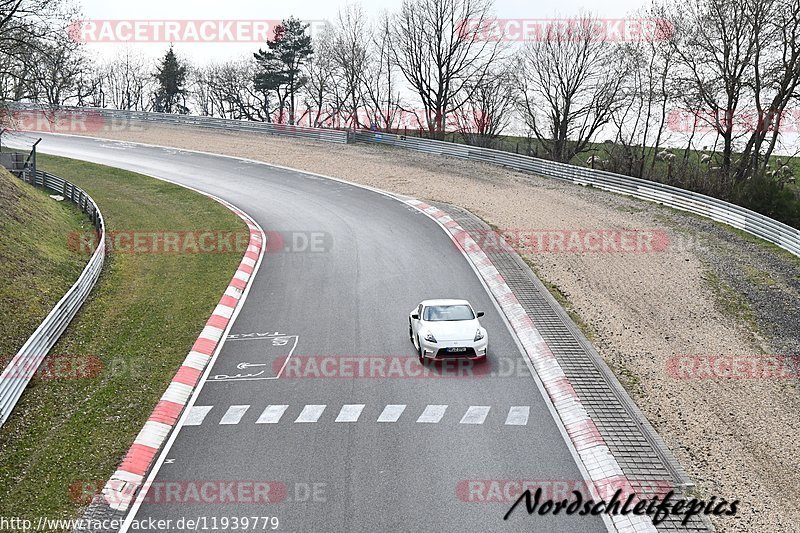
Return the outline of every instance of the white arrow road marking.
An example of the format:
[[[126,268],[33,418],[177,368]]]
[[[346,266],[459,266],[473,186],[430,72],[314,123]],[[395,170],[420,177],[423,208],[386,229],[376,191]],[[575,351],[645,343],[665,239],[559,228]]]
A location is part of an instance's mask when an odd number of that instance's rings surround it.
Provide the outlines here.
[[[504,425],[527,425],[528,420],[529,416],[530,406],[512,406],[509,411],[507,418]]]
[[[237,369],[241,370],[245,370],[246,368],[253,367],[265,367],[269,365],[267,364],[250,363],[244,362],[242,362],[237,365]]]
[[[250,405],[234,405],[229,407],[227,411],[219,423],[221,425],[233,425],[238,424],[245,413],[249,409]]]
[[[264,411],[261,415],[257,421],[258,424],[274,424],[279,422],[284,413],[288,407],[288,405],[269,405]]]
[[[306,405],[298,417],[295,421],[295,423],[313,423],[317,422],[320,417],[325,409],[327,405]]]
[[[214,406],[193,406],[190,411],[184,423],[185,426],[198,426],[202,424],[205,418],[213,407]]]
[[[406,405],[387,405],[382,412],[378,418],[376,422],[396,422],[400,417],[406,408]]]
[[[470,406],[466,413],[462,418],[460,422],[462,424],[483,424],[490,410],[490,406]]]
[[[342,407],[340,412],[335,421],[336,422],[357,422],[363,409],[366,406],[363,404],[349,404]]]
[[[448,406],[446,405],[428,405],[424,411],[417,420],[417,423],[438,423],[443,417]]]

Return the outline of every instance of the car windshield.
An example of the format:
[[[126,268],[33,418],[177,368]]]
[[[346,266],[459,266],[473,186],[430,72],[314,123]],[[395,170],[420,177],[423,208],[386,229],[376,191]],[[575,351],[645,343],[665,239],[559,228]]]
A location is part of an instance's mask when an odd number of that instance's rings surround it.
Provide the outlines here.
[[[475,318],[472,309],[467,305],[460,304],[462,305],[451,305],[431,306],[425,307],[424,312],[423,319],[427,321],[448,321],[471,320]]]

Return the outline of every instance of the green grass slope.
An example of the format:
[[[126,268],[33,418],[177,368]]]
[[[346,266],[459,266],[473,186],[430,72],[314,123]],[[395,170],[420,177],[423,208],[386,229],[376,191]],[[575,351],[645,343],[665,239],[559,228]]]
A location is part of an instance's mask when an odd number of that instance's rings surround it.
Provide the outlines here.
[[[45,191],[27,184],[0,168],[0,317],[0,360],[4,363],[13,356],[79,276],[88,258],[70,249],[68,240],[70,233],[90,231],[92,226],[87,217],[68,201],[56,202]]]
[[[74,361],[79,370],[90,367],[91,371],[35,378],[8,423],[0,431],[0,516],[67,518],[76,516],[87,501],[93,488],[99,488],[110,477],[185,357],[236,270],[243,253],[235,251],[227,253],[113,253],[107,256],[103,273],[89,300],[50,354]],[[110,232],[211,230],[248,231],[243,222],[226,208],[201,194],[145,176],[100,165],[41,155],[38,166],[75,183],[88,192],[99,205]]]

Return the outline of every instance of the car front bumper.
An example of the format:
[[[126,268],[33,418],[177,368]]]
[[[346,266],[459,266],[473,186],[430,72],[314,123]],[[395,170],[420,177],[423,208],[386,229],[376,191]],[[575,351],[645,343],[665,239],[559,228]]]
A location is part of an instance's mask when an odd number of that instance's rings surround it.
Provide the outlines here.
[[[488,343],[488,339],[485,337],[479,341],[469,340],[447,341],[440,341],[433,343],[421,338],[419,340],[421,347],[421,353],[424,358],[440,360],[443,359],[466,359],[477,360],[486,358]]]

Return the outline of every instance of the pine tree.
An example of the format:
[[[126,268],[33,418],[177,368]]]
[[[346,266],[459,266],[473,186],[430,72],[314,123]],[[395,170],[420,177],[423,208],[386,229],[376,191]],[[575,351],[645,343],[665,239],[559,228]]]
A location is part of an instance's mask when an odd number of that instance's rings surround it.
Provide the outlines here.
[[[185,114],[189,111],[180,101],[187,93],[185,86],[188,67],[177,58],[171,45],[159,66],[159,70],[155,75],[158,83],[158,87],[155,94],[155,111],[166,113],[176,113]]]
[[[295,121],[295,101],[297,91],[306,83],[306,79],[302,74],[301,67],[312,53],[311,37],[305,33],[309,25],[303,23],[298,19],[290,17],[276,27],[274,40],[267,43],[268,49],[264,50],[260,49],[254,56],[257,62],[258,71],[254,77],[255,88],[265,93],[274,91],[278,97],[281,119],[287,98],[289,107],[288,114],[288,122],[293,125]]]

